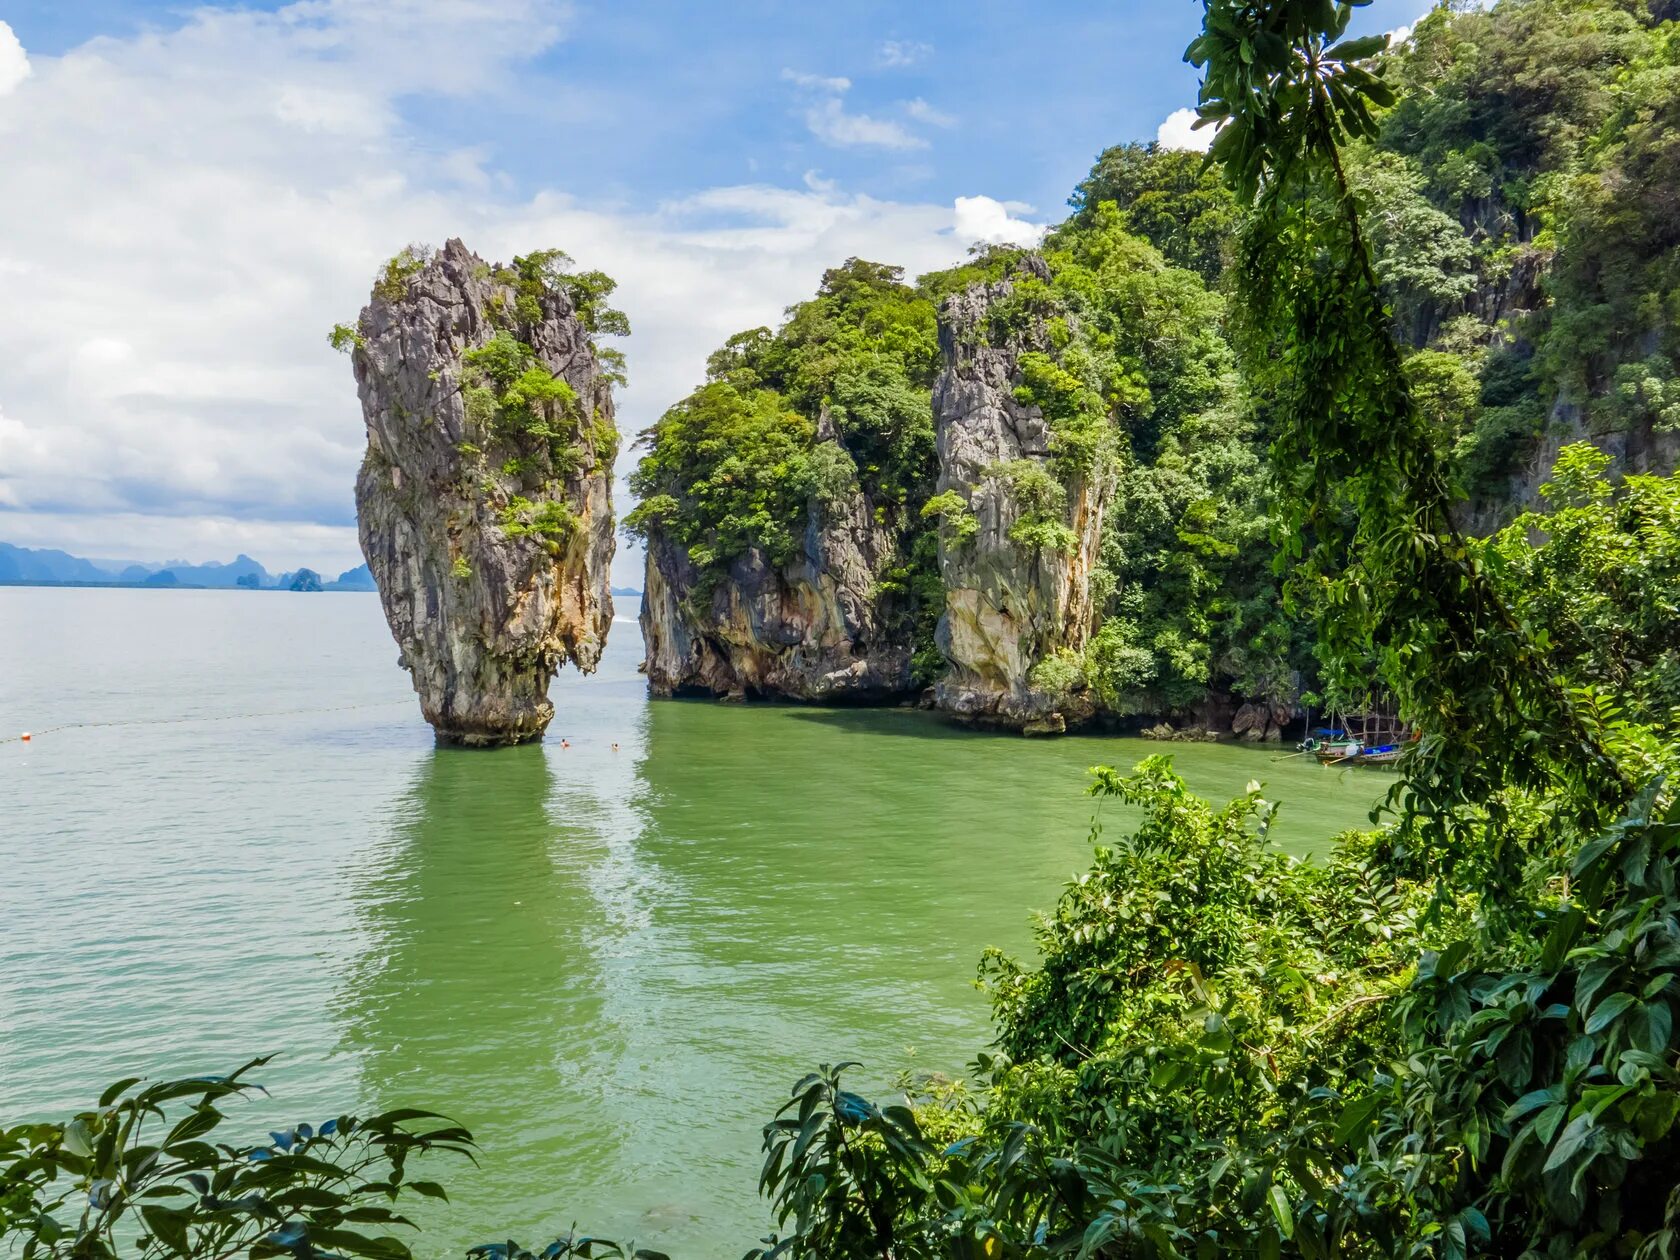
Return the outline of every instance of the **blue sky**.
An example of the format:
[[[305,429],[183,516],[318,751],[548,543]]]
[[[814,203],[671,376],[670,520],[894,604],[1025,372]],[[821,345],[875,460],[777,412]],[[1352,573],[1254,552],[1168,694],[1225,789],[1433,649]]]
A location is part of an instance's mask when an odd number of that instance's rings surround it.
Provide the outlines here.
[[[349,495],[362,437],[348,366],[325,350],[320,334],[359,305],[375,264],[405,242],[459,235],[485,255],[556,244],[620,277],[635,332],[620,427],[638,431],[694,383],[710,346],[810,292],[823,268],[855,252],[921,269],[954,261],[974,238],[1021,239],[1062,215],[1066,196],[1105,144],[1152,137],[1173,111],[1194,104],[1196,75],[1180,58],[1201,17],[1197,3],[576,3],[553,0],[316,0],[201,6],[117,0],[0,0],[0,168],[9,172],[0,210],[0,275],[14,295],[0,312],[0,540],[136,558],[221,558],[246,549],[274,566],[346,567],[357,560]],[[1416,20],[1423,0],[1379,0],[1359,16],[1360,28],[1383,31]],[[634,581],[638,558],[627,549],[617,576]]]

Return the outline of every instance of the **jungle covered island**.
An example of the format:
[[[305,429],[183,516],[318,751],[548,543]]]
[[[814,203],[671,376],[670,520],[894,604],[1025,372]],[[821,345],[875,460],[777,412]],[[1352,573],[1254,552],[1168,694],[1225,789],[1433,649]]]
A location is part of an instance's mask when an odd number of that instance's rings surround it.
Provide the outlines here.
[[[351,356],[369,442],[355,490],[360,539],[405,667],[440,743],[487,747],[540,739],[554,713],[547,691],[555,670],[569,661],[586,673],[596,668],[611,620],[610,563],[615,545],[610,479],[618,444],[611,389],[623,379],[623,356],[597,338],[629,333],[624,315],[607,305],[614,283],[599,272],[573,273],[568,256],[552,249],[492,267],[455,239],[436,252],[412,246],[385,266],[356,325],[334,328],[331,340]]]
[[[630,479],[640,501],[625,523],[647,543],[649,558],[641,612],[649,685],[656,694],[769,695],[811,700],[878,700],[902,694],[933,669],[932,631],[940,596],[934,528],[923,512],[936,477],[934,426],[928,399],[939,365],[935,305],[926,291],[903,284],[901,270],[854,259],[826,273],[817,297],[792,308],[781,330],[755,329],[734,336],[709,360],[707,383],[667,412],[648,437],[649,450]]]
[[[1278,602],[1262,541],[1260,440],[1223,334],[1224,298],[1127,229],[1123,212],[1108,202],[1087,221],[1069,221],[1037,251],[986,249],[968,265],[905,285],[897,269],[855,259],[827,274],[817,298],[792,308],[782,329],[740,333],[711,358],[709,381],[651,429],[632,486],[642,500],[626,522],[649,543],[643,618],[650,684],[658,692],[874,700],[932,688],[940,708],[989,723],[1051,731],[1099,712],[1160,712],[1204,701],[1215,674],[1260,699],[1291,695],[1288,628],[1247,625]]]
[[[1272,564],[1299,489],[1273,480],[1265,458],[1275,403],[1263,356],[1240,368],[1242,237],[1252,212],[1201,155],[1133,144],[1106,150],[1069,199],[1073,212],[1036,250],[980,248],[968,265],[906,283],[895,268],[854,260],[827,275],[816,299],[790,308],[784,328],[739,334],[713,357],[708,382],[646,434],[630,527],[648,540],[647,667],[654,692],[833,700],[918,696],[961,719],[1046,733],[1094,720],[1273,738],[1307,706],[1359,708],[1371,694],[1371,672],[1335,679],[1315,653],[1310,599],[1286,611]],[[1680,403],[1675,403],[1676,219],[1667,181],[1651,174],[1676,160],[1673,19],[1639,5],[1528,2],[1431,13],[1405,43],[1362,66],[1392,94],[1340,154],[1408,383],[1438,448],[1455,527],[1482,537],[1545,505],[1539,492],[1565,444],[1587,441],[1610,456],[1603,475],[1671,472],[1680,453]]]

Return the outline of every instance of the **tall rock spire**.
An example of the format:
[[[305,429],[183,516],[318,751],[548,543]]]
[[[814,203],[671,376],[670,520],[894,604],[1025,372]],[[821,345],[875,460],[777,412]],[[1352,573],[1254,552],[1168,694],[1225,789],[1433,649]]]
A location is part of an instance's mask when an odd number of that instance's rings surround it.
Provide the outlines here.
[[[612,287],[601,275],[568,276],[556,251],[492,267],[453,239],[434,255],[405,250],[381,274],[354,330],[340,329],[334,338],[350,349],[369,441],[356,486],[359,536],[404,664],[440,744],[488,747],[539,740],[555,712],[547,694],[554,671],[568,660],[588,674],[599,661],[612,616],[608,571],[615,544],[610,475],[618,441],[611,391],[619,356],[595,345],[597,331],[624,331],[622,317],[599,305]]]

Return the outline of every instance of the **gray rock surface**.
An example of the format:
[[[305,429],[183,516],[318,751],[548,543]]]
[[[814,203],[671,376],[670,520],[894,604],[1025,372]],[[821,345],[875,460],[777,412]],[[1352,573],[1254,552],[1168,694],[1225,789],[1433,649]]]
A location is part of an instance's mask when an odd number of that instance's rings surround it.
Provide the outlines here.
[[[911,648],[908,633],[887,628],[891,615],[875,594],[878,573],[895,551],[892,529],[877,523],[861,493],[836,505],[810,505],[800,554],[791,564],[775,566],[755,547],[734,560],[720,580],[706,582],[680,546],[657,532],[649,539],[646,576],[640,616],[649,689],[656,695],[694,694],[741,698],[753,696],[818,701],[881,700],[909,689]]]
[[[486,344],[511,317],[515,293],[458,240],[452,240],[398,287],[381,284],[361,314],[352,358],[369,441],[356,488],[360,540],[405,667],[440,743],[490,747],[539,739],[554,714],[547,693],[554,671],[569,660],[587,674],[596,668],[613,617],[608,575],[615,544],[611,499],[611,446],[616,443],[611,385],[567,296],[552,292],[540,298],[541,320],[510,329],[577,398],[572,413],[549,417],[572,428],[568,456],[557,460],[549,443],[470,416],[463,392],[463,353]],[[565,510],[567,530],[522,534],[515,498],[528,501],[532,512]]]
[[[948,297],[940,313],[940,342],[944,365],[932,393],[941,491],[963,495],[979,526],[971,537],[959,540],[949,528],[942,529],[939,555],[947,599],[936,638],[951,667],[935,688],[937,708],[974,721],[1048,733],[1089,720],[1098,706],[1089,691],[1053,694],[1032,686],[1031,667],[1062,649],[1082,650],[1095,624],[1089,577],[1097,564],[1105,510],[1113,491],[1113,476],[1105,470],[1067,482],[1066,522],[1076,541],[1068,554],[1018,544],[1008,536],[1021,512],[1014,491],[999,467],[1021,459],[1048,467],[1050,428],[1039,409],[1014,398],[1019,353],[1043,346],[1043,329],[1031,329],[1006,344],[993,344],[990,309],[1013,290],[1008,279]],[[1027,265],[1043,269],[1042,260],[1029,258]]]

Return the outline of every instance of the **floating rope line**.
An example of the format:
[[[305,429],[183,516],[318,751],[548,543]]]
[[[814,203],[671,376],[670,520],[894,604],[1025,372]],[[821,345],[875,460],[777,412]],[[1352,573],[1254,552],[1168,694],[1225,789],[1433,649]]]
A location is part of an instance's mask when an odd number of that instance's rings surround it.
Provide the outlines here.
[[[372,702],[320,708],[307,708],[278,711],[258,711],[206,716],[193,716],[169,718],[73,722],[31,731],[23,735],[0,737],[0,744],[31,741],[38,737],[71,730],[102,728],[160,726],[330,713],[411,705],[410,700],[384,702]]]

